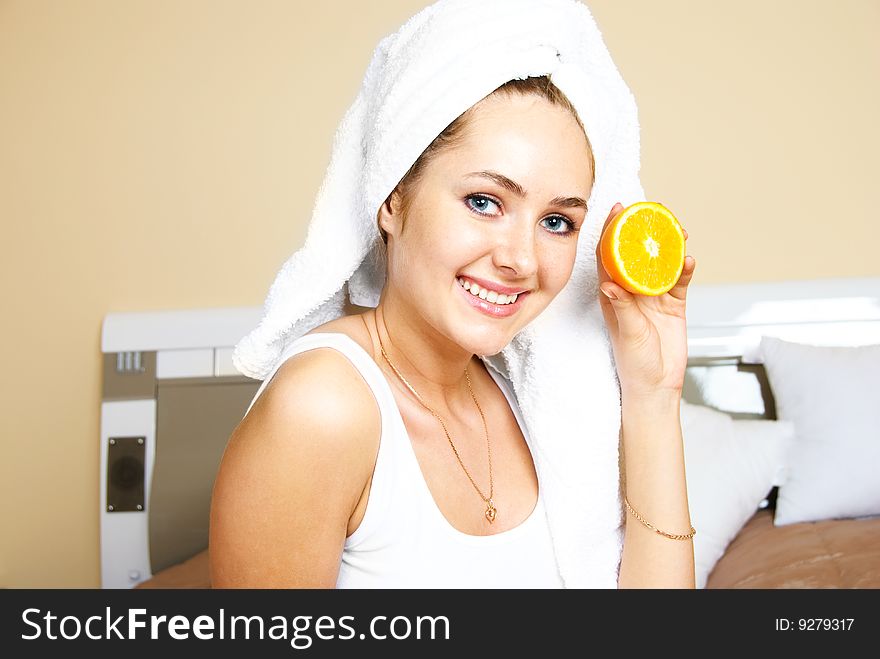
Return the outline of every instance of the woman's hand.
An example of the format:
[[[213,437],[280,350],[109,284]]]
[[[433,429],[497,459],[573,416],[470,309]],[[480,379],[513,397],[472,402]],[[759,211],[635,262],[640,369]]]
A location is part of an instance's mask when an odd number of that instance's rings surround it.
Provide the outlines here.
[[[686,293],[695,269],[695,258],[686,255],[683,271],[676,285],[668,292],[659,296],[649,296],[630,293],[614,282],[603,266],[597,244],[596,256],[600,296],[600,304],[610,336],[622,394],[626,398],[643,398],[666,394],[681,394],[687,362]],[[611,210],[603,229],[624,209],[618,202]]]

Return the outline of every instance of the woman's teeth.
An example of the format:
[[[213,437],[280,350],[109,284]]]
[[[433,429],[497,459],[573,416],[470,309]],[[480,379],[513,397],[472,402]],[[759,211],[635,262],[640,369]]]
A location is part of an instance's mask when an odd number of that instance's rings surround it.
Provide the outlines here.
[[[502,294],[482,288],[476,284],[464,279],[458,278],[457,281],[464,289],[473,295],[489,302],[500,305],[511,304],[516,301],[518,294],[508,295]]]

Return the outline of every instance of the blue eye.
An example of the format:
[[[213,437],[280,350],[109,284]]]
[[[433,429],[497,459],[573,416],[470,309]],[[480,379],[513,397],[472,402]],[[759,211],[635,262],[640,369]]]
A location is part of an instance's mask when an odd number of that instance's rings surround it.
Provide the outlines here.
[[[480,215],[489,216],[497,215],[501,211],[500,203],[485,195],[481,194],[472,194],[465,197],[465,202],[468,208]],[[541,220],[542,224],[552,233],[565,236],[576,233],[578,230],[574,222],[563,216],[559,215],[553,215]],[[493,205],[496,210],[492,212]]]
[[[472,210],[482,215],[493,215],[494,213],[488,211],[491,205],[500,210],[499,203],[484,195],[474,194],[466,197],[465,200],[466,205]]]
[[[546,223],[545,226],[553,233],[564,235],[572,233],[576,231],[574,223],[563,216],[555,215],[544,219],[541,223]]]

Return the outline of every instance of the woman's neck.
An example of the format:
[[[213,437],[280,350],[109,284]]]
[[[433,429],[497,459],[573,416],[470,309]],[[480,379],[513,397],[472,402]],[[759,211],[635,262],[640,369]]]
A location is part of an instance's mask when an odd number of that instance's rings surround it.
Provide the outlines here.
[[[369,313],[373,332],[377,333],[383,347],[390,361],[427,404],[439,412],[439,408],[453,409],[465,404],[472,404],[465,377],[465,370],[472,362],[474,355],[427,325],[417,313],[383,293],[376,309]],[[388,367],[387,362],[380,355],[381,366]],[[473,382],[473,366],[469,372]]]

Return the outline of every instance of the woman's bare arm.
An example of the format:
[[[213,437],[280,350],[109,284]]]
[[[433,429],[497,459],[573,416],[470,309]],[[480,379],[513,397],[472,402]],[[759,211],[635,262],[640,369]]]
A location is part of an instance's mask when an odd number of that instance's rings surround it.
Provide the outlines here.
[[[621,391],[621,446],[625,495],[638,515],[656,529],[671,535],[689,535],[690,527],[680,415],[680,403],[688,357],[686,307],[687,290],[695,272],[696,260],[686,255],[677,284],[666,293],[657,296],[634,294],[613,280],[602,264],[601,241],[596,248],[597,275],[600,283],[598,299],[608,329]],[[619,588],[679,587],[694,588],[693,540],[668,538],[652,530],[626,510],[624,543],[618,578]],[[611,209],[603,230],[625,209],[619,201]]]
[[[671,534],[686,534],[691,530],[688,505],[680,414],[680,398],[670,395],[646,401],[622,400],[622,444],[626,495],[632,507],[644,518],[657,528]],[[620,588],[695,588],[693,539],[675,540],[667,538],[646,527],[629,512],[624,510],[626,516],[624,543],[618,582]]]
[[[316,349],[294,356],[283,365],[229,439],[213,490],[210,531],[210,557],[212,585],[216,588],[335,587],[349,520],[365,492],[377,455],[380,432],[380,413],[370,389],[347,359],[332,349]]]

